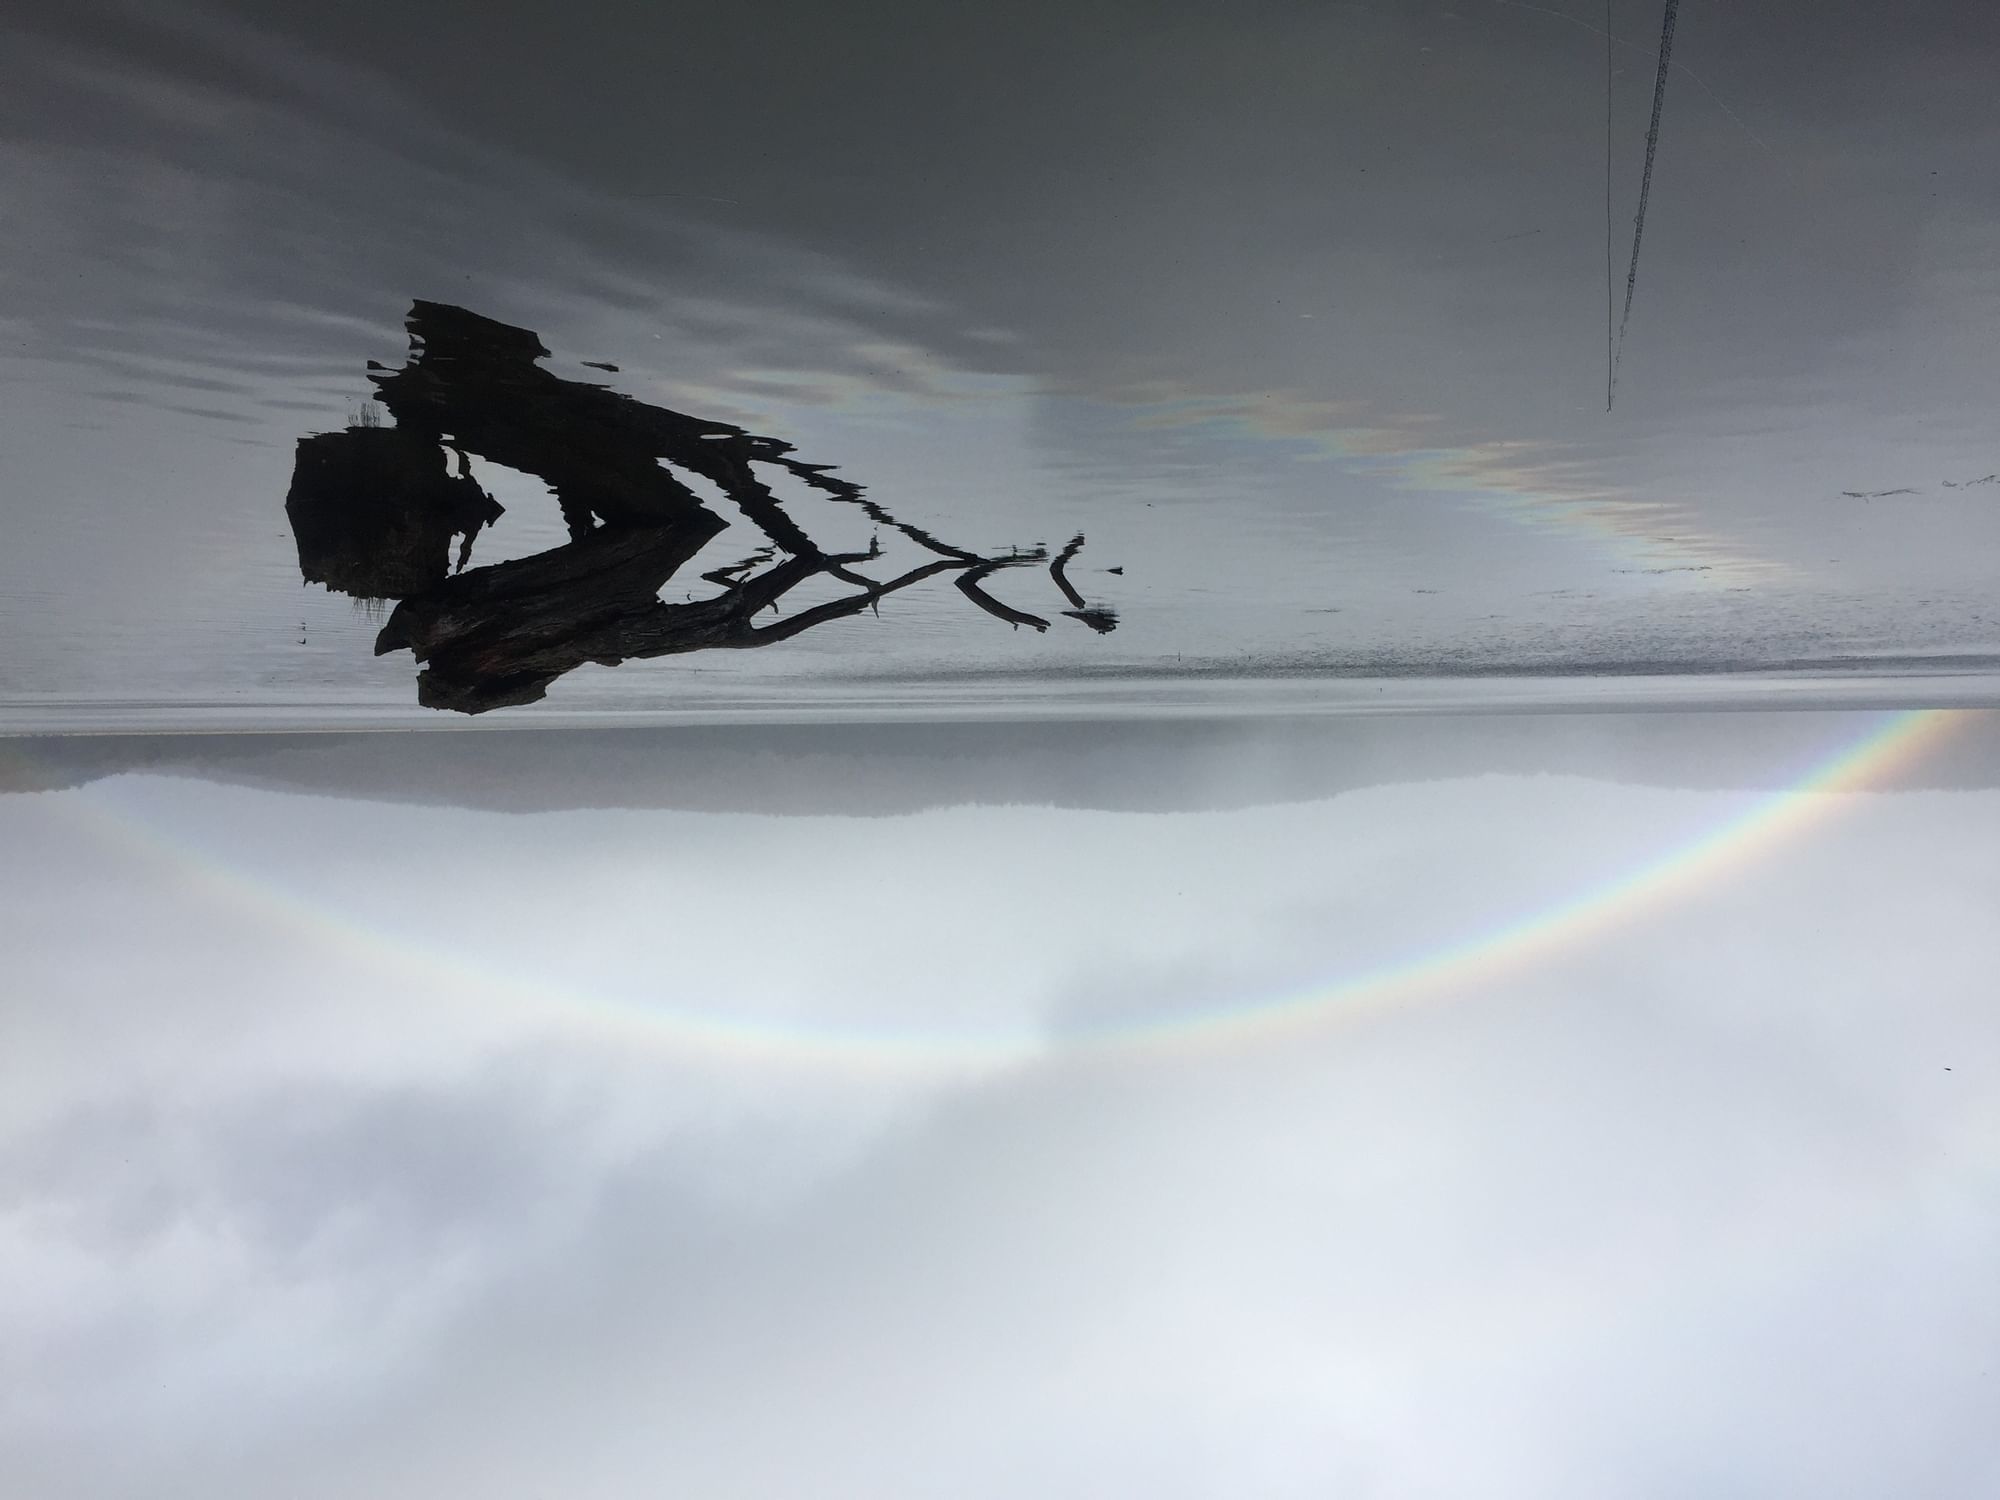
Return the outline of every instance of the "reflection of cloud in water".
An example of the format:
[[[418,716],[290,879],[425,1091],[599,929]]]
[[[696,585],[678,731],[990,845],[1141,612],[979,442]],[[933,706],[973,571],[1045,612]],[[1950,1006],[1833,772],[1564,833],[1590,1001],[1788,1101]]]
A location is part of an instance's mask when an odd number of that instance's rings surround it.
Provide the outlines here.
[[[145,32],[114,32],[87,42],[38,37],[0,81],[22,121],[61,122],[59,144],[31,125],[1,147],[18,227],[0,261],[9,275],[42,290],[33,316],[10,320],[10,355],[35,363],[39,382],[82,366],[149,400],[163,387],[193,386],[264,405],[272,380],[336,376],[358,348],[393,336],[399,306],[381,288],[467,291],[578,346],[601,338],[619,363],[687,370],[797,368],[912,395],[932,388],[937,360],[920,349],[920,333],[946,314],[937,304],[813,251],[727,225],[710,203],[614,198],[470,137],[372,74],[319,57],[302,60],[257,30],[189,13],[155,40],[178,64],[135,53]],[[269,97],[228,77],[245,71],[287,84],[292,96]],[[190,77],[189,56],[227,72],[228,82]],[[85,286],[72,273],[78,263],[98,268]]]
[[[986,373],[956,368],[934,354],[911,346],[855,346],[856,368],[818,367],[738,368],[701,382],[669,380],[654,383],[658,396],[756,425],[767,425],[788,408],[811,408],[854,422],[929,429],[941,410],[983,404],[1004,409],[1009,420],[1019,415],[1018,404],[1034,396],[1034,383],[1024,376]]]
[[[1708,528],[1683,504],[1644,500],[1605,480],[1589,459],[1567,456],[1561,443],[1514,439],[1449,442],[1434,415],[1374,415],[1367,402],[1320,398],[1286,390],[1197,396],[1163,381],[1114,391],[1046,389],[1031,377],[968,370],[922,348],[882,344],[852,347],[859,368],[739,369],[710,382],[663,382],[662,394],[729,415],[782,425],[786,409],[811,408],[870,425],[922,430],[949,407],[974,420],[1017,423],[1036,401],[1069,401],[1117,428],[1178,433],[1270,448],[1289,444],[1293,460],[1327,462],[1382,478],[1391,490],[1450,497],[1519,526],[1593,542],[1621,572],[1685,575],[1702,586],[1773,582],[1787,573],[1784,565]]]
[[[1134,414],[1130,424],[1143,429],[1181,429],[1260,444],[1289,443],[1300,460],[1329,461],[1384,477],[1396,490],[1455,496],[1522,526],[1582,536],[1603,546],[1618,560],[1651,572],[1700,570],[1709,583],[1767,581],[1783,571],[1780,564],[1749,554],[1728,538],[1704,529],[1683,506],[1641,499],[1605,481],[1590,461],[1566,455],[1560,444],[1512,438],[1450,443],[1437,430],[1438,418],[1426,415],[1372,416],[1364,402],[1322,399],[1282,390],[1233,395],[1189,394],[1160,382],[1108,398]]]

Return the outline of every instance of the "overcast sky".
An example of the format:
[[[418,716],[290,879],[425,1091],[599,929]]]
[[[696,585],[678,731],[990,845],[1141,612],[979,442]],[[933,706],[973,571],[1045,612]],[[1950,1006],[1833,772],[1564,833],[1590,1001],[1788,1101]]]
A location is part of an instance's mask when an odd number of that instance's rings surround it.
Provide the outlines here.
[[[1920,773],[1820,808],[1788,844],[1747,846],[1673,901],[1634,901],[1606,926],[1511,965],[1475,957],[1401,998],[1363,989],[1277,1033],[1199,1026],[1172,1048],[1076,1041],[1235,1011],[1517,926],[1740,817],[1789,775],[1780,756],[1750,790],[1621,785],[1570,755],[1566,774],[1382,778],[1310,802],[1151,813],[974,804],[881,818],[591,809],[526,815],[317,797],[141,775],[0,798],[0,949],[9,955],[0,1074],[0,1489],[25,1497],[341,1496],[979,1495],[1987,1496],[2000,1476],[1991,1412],[2000,1244],[2000,1030],[1990,1006],[2000,862],[2000,791],[1923,789]],[[1814,761],[1880,721],[1823,721]]]

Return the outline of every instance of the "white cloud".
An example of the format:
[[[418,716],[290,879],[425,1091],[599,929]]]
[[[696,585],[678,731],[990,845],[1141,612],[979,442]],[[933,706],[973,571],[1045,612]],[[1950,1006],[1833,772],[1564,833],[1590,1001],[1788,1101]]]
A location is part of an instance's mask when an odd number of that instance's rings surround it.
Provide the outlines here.
[[[864,1023],[935,1038],[965,1024],[1055,1036],[1089,1018],[1185,1003],[1240,1004],[1288,981],[1439,944],[1589,886],[1742,808],[1741,796],[1516,776],[1373,788],[1310,804],[1167,816],[1012,807],[853,820],[626,811],[517,817],[291,797],[142,778],[0,803],[0,831],[39,873],[9,880],[0,936],[37,987],[7,1004],[9,1106],[0,1151],[0,1308],[9,1350],[8,1492],[29,1495],[657,1495],[1310,1495],[1987,1494],[1999,1453],[1986,1416],[2000,1311],[1989,1270],[2000,1247],[2000,1033],[1985,992],[2000,942],[1978,918],[2000,894],[2000,793],[1904,793],[1851,801],[1798,843],[1529,969],[1469,966],[1418,1004],[1368,1007],[1274,1041],[1156,1054],[1062,1048],[890,1067],[837,1050],[722,1048],[642,1019],[648,994],[828,1036]],[[111,922],[117,961],[71,967]]]

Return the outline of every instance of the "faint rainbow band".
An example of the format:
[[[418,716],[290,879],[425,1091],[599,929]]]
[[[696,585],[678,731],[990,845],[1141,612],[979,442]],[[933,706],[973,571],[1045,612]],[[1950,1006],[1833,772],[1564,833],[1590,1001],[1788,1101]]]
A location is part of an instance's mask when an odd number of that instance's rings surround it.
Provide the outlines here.
[[[1158,1017],[1075,1023],[1061,1029],[942,1033],[872,1028],[806,1029],[795,1023],[691,1011],[658,996],[641,1001],[588,994],[494,970],[436,943],[389,934],[270,885],[119,810],[76,797],[69,805],[97,834],[124,848],[138,846],[221,899],[345,946],[360,946],[401,968],[527,1006],[561,1024],[700,1053],[810,1066],[831,1063],[905,1070],[1002,1064],[1058,1056],[1175,1054],[1270,1042],[1374,1013],[1470,981],[1486,984],[1603,935],[1801,837],[1838,810],[1842,794],[1866,791],[1918,762],[1970,715],[1962,710],[1923,709],[1888,714],[1863,736],[1815,762],[1791,783],[1703,833],[1615,877],[1452,942],[1341,976],[1320,978],[1271,994]]]

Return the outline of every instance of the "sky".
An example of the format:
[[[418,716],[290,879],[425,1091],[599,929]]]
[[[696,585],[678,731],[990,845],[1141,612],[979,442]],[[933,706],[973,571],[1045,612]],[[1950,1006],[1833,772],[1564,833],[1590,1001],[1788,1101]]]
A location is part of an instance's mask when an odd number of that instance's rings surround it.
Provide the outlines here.
[[[48,745],[11,744],[51,789],[0,794],[0,948],[9,954],[0,1076],[0,1487],[27,1500],[207,1496],[865,1495],[1986,1496],[2000,1473],[1990,1415],[2000,1312],[1989,1271],[2000,1246],[2000,1034],[1990,1002],[2000,822],[1990,725],[1977,716],[1807,715],[1732,736],[1728,717],[1658,723],[1682,748],[1641,774],[1597,720],[1496,721],[1487,765],[1425,720],[1377,727],[1344,778],[1219,787],[1116,739],[1018,729],[1033,785],[982,798],[980,765],[906,730],[901,811],[859,811],[836,771],[870,761],[803,731],[768,746],[770,812],[718,776],[732,746],[672,750],[710,806],[635,806],[616,754],[577,763],[570,803],[525,813],[415,799],[388,759],[375,789],[301,790],[303,760],[253,786],[165,768],[67,776]]]
[[[647,711],[723,686],[745,700],[780,682],[1187,673],[1455,672],[1995,656],[1988,574],[2000,531],[1992,424],[1996,112],[1987,81],[1997,22],[1983,4],[1682,6],[1617,408],[1603,411],[1608,163],[1612,291],[1620,289],[1644,152],[1659,11],[1616,0],[1607,57],[1601,8],[1527,3],[922,6],[566,6],[286,7],[202,0],[170,6],[48,5],[17,10],[0,77],[0,143],[18,210],[0,265],[5,662],[7,704],[236,703],[414,709],[407,658],[374,659],[346,600],[299,588],[279,511],[296,439],[356,415],[366,359],[396,362],[411,297],[451,299],[540,332],[564,374],[609,360],[618,389],[786,437],[908,518],[983,548],[1091,537],[1077,577],[1122,617],[1118,633],[1009,631],[939,585],[775,651],[573,675],[559,703]],[[510,489],[501,551],[529,552],[560,534],[534,486]]]

